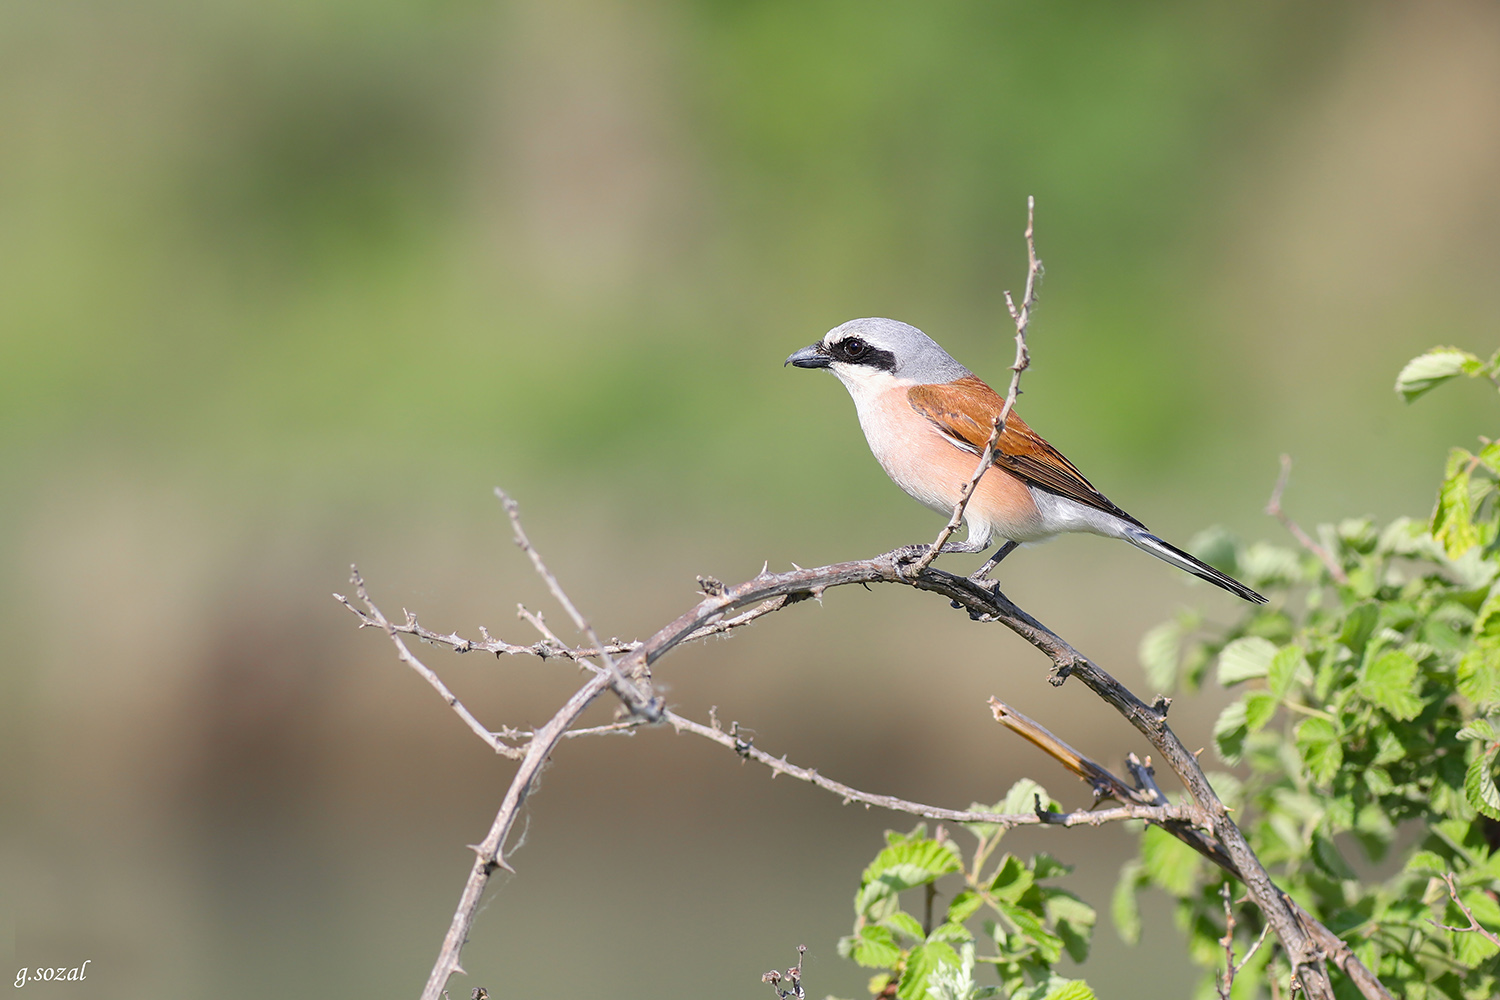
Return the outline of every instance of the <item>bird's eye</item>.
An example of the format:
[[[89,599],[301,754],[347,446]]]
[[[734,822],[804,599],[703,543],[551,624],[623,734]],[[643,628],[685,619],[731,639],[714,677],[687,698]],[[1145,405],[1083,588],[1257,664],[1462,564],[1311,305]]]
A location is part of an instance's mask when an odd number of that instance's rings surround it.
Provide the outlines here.
[[[841,345],[842,351],[850,360],[857,360],[865,354],[868,348],[867,343],[860,338],[854,337],[844,340]]]

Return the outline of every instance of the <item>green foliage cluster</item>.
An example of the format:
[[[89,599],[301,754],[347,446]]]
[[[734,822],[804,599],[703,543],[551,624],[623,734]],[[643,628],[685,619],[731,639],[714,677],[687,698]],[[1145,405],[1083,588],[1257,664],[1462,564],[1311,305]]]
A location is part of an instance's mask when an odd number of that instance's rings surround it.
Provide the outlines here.
[[[1411,999],[1485,1000],[1500,994],[1500,949],[1469,923],[1500,931],[1500,793],[1492,777],[1500,747],[1500,442],[1483,441],[1478,451],[1452,450],[1430,521],[1351,519],[1320,527],[1312,547],[1240,546],[1223,533],[1206,534],[1193,546],[1203,557],[1272,597],[1230,628],[1206,627],[1200,615],[1187,611],[1145,635],[1140,652],[1151,683],[1162,690],[1199,687],[1212,665],[1220,684],[1244,689],[1214,725],[1216,753],[1234,772],[1209,776],[1278,884],[1343,939],[1395,995]],[[942,833],[894,834],[861,879],[854,932],[840,942],[840,953],[880,972],[871,982],[871,993],[906,1000],[972,1000],[994,996],[1046,1000],[1093,997],[1089,987],[1054,970],[1064,954],[1081,963],[1087,956],[1096,912],[1072,894],[1043,882],[1070,870],[1044,853],[1025,861],[1009,853],[990,864],[1004,831],[976,824],[977,846],[969,859]],[[1195,961],[1219,973],[1226,965],[1225,938],[1233,942],[1237,968],[1231,997],[1244,1000],[1288,984],[1291,969],[1273,937],[1254,948],[1266,925],[1251,903],[1236,902],[1233,933],[1226,936],[1225,882],[1233,901],[1239,886],[1162,828],[1148,827],[1117,885],[1111,913],[1126,941],[1139,937],[1138,890],[1153,885],[1176,899],[1178,923]],[[1461,374],[1500,382],[1500,355],[1487,361],[1455,348],[1439,348],[1403,368],[1396,388],[1408,401]],[[1060,809],[1036,783],[1023,779],[994,810]],[[926,921],[901,908],[901,893],[926,888]],[[958,887],[934,927],[932,907],[940,879]],[[977,986],[975,963],[995,965],[1000,985]],[[1338,996],[1359,996],[1353,985],[1334,974]],[[1203,980],[1202,995],[1215,995],[1220,983],[1213,973]],[[993,946],[993,954],[977,955],[977,942]],[[969,926],[983,916],[981,935]]]
[[[1500,742],[1500,443],[1483,441],[1479,451],[1452,450],[1430,521],[1402,518],[1382,527],[1367,519],[1349,519],[1317,530],[1320,553],[1259,544],[1240,549],[1224,536],[1202,539],[1198,550],[1273,599],[1231,628],[1204,631],[1195,615],[1184,615],[1147,633],[1140,651],[1150,679],[1161,688],[1196,687],[1213,664],[1220,684],[1245,689],[1220,715],[1213,733],[1218,756],[1244,776],[1213,776],[1214,784],[1232,806],[1253,848],[1283,888],[1349,943],[1361,960],[1399,997],[1482,1000],[1500,991],[1500,950],[1480,933],[1443,930],[1470,925],[1443,878],[1453,872],[1460,900],[1483,926],[1500,930],[1500,795],[1492,777]],[[1212,968],[1224,966],[1223,874],[1158,829],[1143,837],[1140,859],[1127,865],[1114,901],[1117,920],[1127,937],[1136,925],[1134,889],[1152,884],[1175,896],[1194,959]],[[1459,375],[1496,379],[1497,361],[1442,347],[1416,358],[1403,369],[1396,388],[1408,401]],[[1263,949],[1235,983],[1235,997],[1257,996],[1269,974],[1287,982],[1285,958]],[[1262,926],[1255,912],[1238,919],[1241,955]]]
[[[981,1000],[999,995],[1024,1000],[1092,1000],[1094,994],[1084,982],[1064,978],[1053,969],[1065,953],[1077,963],[1087,959],[1096,912],[1070,892],[1045,883],[1072,870],[1044,853],[1025,860],[1008,853],[993,859],[1005,830],[993,824],[965,824],[977,842],[968,860],[941,828],[931,837],[923,823],[908,834],[887,832],[887,846],[864,871],[855,901],[855,932],[839,941],[840,954],[878,972],[870,982],[872,994],[918,1000]],[[1023,778],[994,806],[975,804],[973,810],[1022,814],[1041,807],[1060,812],[1061,808],[1039,784]],[[978,986],[975,981],[976,962],[995,966],[1001,986]],[[922,919],[902,908],[902,892],[922,890]],[[934,924],[936,902],[945,898],[941,921]],[[986,945],[986,955],[975,952],[979,941]]]

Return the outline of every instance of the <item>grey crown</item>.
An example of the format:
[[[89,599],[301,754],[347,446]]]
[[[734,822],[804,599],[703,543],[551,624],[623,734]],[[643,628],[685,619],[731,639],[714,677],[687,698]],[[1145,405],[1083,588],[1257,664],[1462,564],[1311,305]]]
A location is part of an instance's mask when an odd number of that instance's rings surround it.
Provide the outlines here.
[[[822,341],[830,346],[849,337],[859,337],[874,347],[891,353],[895,357],[896,367],[894,374],[897,378],[919,384],[945,383],[972,375],[971,371],[955,359],[922,331],[906,323],[886,318],[861,318],[848,321],[828,332]]]

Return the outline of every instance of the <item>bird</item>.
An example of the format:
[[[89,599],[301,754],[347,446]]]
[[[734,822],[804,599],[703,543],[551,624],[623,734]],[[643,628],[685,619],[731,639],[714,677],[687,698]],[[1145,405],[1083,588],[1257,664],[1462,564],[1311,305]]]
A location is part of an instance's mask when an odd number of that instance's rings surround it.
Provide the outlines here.
[[[912,498],[937,512],[951,514],[971,479],[1006,400],[917,327],[887,318],[860,318],[838,325],[816,342],[789,355],[783,366],[828,370],[841,381],[853,399],[866,440],[885,473]],[[1020,544],[1045,541],[1065,532],[1081,532],[1122,539],[1160,559],[1255,604],[1267,600],[1251,588],[1151,533],[1144,524],[1108,499],[1065,457],[1032,429],[1012,410],[997,442],[991,467],[986,470],[964,512],[968,540],[944,545],[943,552],[981,553],[999,538],[1005,543],[971,578],[981,581]]]

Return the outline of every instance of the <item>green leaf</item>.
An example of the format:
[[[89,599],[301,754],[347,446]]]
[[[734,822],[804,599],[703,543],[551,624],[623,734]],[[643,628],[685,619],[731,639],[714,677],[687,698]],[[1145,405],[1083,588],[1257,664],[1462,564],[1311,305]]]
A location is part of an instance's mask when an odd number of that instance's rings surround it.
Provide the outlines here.
[[[1041,961],[1048,965],[1056,962],[1061,956],[1063,949],[1063,942],[1061,938],[1046,929],[1039,917],[1029,909],[1021,906],[1002,902],[997,909],[1016,926],[1020,934],[1035,946]]]
[[[903,911],[898,910],[887,917],[881,922],[896,932],[918,941],[923,940],[926,935],[920,922],[913,916]]]
[[[1045,852],[1038,852],[1032,859],[1029,866],[1036,881],[1040,881],[1069,874],[1073,871],[1073,866],[1064,863]]]
[[[1401,370],[1396,381],[1395,389],[1407,402],[1411,402],[1440,384],[1460,375],[1476,375],[1483,371],[1484,363],[1475,355],[1454,347],[1441,347],[1431,349],[1408,362]]]
[[[1076,962],[1082,963],[1087,959],[1090,948],[1092,932],[1097,919],[1095,910],[1072,894],[1060,889],[1050,889],[1045,899],[1044,907],[1064,945],[1069,956]]]
[[[1456,685],[1459,693],[1476,705],[1488,705],[1500,702],[1500,641],[1485,639],[1474,643],[1461,659],[1457,668]]]
[[[1432,851],[1426,850],[1420,850],[1413,853],[1406,863],[1403,870],[1408,872],[1442,876],[1449,870],[1449,865],[1441,856]]]
[[[1393,718],[1402,721],[1409,721],[1421,713],[1423,704],[1419,696],[1420,686],[1417,663],[1407,651],[1389,650],[1382,653],[1366,666],[1357,686],[1361,695],[1371,702],[1386,710]]]
[[[1489,720],[1477,720],[1460,731],[1458,738],[1480,742],[1480,750],[1469,764],[1465,774],[1464,785],[1465,797],[1471,806],[1491,819],[1500,820],[1500,792],[1492,776],[1497,757],[1500,753],[1500,734]]]
[[[1022,778],[1013,785],[1002,802],[998,804],[997,810],[1003,814],[1024,813],[1031,813],[1035,811],[1037,798],[1040,797],[1044,808],[1053,811],[1060,811],[1060,805],[1056,803],[1040,784],[1028,778]]]
[[[1266,639],[1256,636],[1238,638],[1225,646],[1219,656],[1218,679],[1221,684],[1227,687],[1247,680],[1266,676],[1272,660],[1278,652],[1277,647]]]
[[[896,844],[882,850],[863,874],[862,882],[866,884],[879,880],[897,892],[935,880],[943,875],[959,871],[961,866],[957,851],[951,844],[928,840],[915,840]]]
[[[1477,456],[1481,464],[1493,474],[1500,477],[1500,441],[1491,441],[1482,448]]]
[[[946,941],[926,944],[913,950],[908,957],[906,966],[897,989],[899,1000],[927,1000],[927,987],[930,976],[939,969],[944,967],[961,968],[961,962],[958,953]]]
[[[1232,703],[1224,708],[1214,725],[1213,734],[1216,749],[1222,760],[1231,765],[1238,764],[1243,754],[1244,742],[1248,734],[1246,703],[1242,700]]]
[[[976,912],[983,904],[983,900],[980,895],[970,890],[963,890],[954,897],[947,908],[946,917],[947,922],[961,924]]]
[[[934,928],[927,938],[927,942],[945,941],[951,943],[957,943],[972,942],[973,934],[961,923],[946,922]]]
[[[1315,783],[1327,785],[1337,772],[1343,760],[1343,748],[1334,725],[1326,719],[1314,717],[1306,719],[1297,726],[1295,740],[1304,762]]]
[[[1127,944],[1133,945],[1139,942],[1141,923],[1137,892],[1143,881],[1143,869],[1138,861],[1132,860],[1123,865],[1112,896],[1111,907],[1111,916],[1118,935]]]
[[[1141,639],[1138,654],[1149,684],[1158,692],[1170,692],[1175,688],[1183,635],[1181,625],[1175,621],[1170,621],[1150,629]]]
[[[1451,934],[1454,959],[1467,968],[1473,969],[1482,965],[1500,951],[1493,943],[1477,932],[1460,932]],[[1480,913],[1487,903],[1492,910],[1496,904],[1485,894],[1474,889],[1461,893],[1460,897],[1482,924],[1489,923],[1493,926],[1500,926],[1500,920],[1486,921]],[[1464,927],[1469,921],[1450,900],[1445,910],[1443,923],[1451,926]]]
[[[1470,462],[1474,457],[1463,449],[1454,448],[1450,453],[1445,476],[1431,520],[1431,534],[1442,543],[1448,559],[1457,559],[1479,543],[1479,533],[1473,522],[1474,509],[1471,488]]]
[[[1370,602],[1366,602],[1359,605],[1350,611],[1345,619],[1340,632],[1339,641],[1357,655],[1362,654],[1366,644],[1375,627],[1379,617],[1379,611],[1376,605]]]
[[[1197,882],[1203,859],[1198,853],[1162,829],[1153,826],[1146,829],[1141,839],[1141,860],[1144,872],[1153,883],[1175,895],[1184,896],[1190,893]]]
[[[1286,696],[1295,682],[1304,684],[1312,682],[1312,675],[1303,650],[1300,646],[1291,645],[1280,649],[1272,659],[1267,672],[1267,684],[1271,693],[1278,699]]]
[[[1016,903],[1034,883],[1033,873],[1014,855],[1006,855],[990,885],[990,892],[1003,902]]]
[[[1269,691],[1250,691],[1244,697],[1244,715],[1247,732],[1252,733],[1257,732],[1266,726],[1274,717],[1279,706],[1279,699]]]
[[[849,956],[862,967],[888,969],[894,967],[901,957],[901,950],[896,943],[893,934],[888,928],[879,926],[866,926],[860,930],[853,943]]]
[[[1055,985],[1041,1000],[1097,1000],[1096,995],[1084,980],[1070,980]]]

